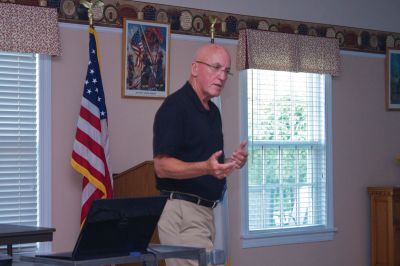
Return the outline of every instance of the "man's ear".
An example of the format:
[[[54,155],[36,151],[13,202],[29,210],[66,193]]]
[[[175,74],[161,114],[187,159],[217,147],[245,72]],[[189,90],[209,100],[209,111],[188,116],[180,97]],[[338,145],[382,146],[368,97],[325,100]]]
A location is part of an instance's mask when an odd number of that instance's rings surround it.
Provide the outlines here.
[[[196,62],[192,62],[191,67],[191,75],[195,77],[198,75],[198,64]]]

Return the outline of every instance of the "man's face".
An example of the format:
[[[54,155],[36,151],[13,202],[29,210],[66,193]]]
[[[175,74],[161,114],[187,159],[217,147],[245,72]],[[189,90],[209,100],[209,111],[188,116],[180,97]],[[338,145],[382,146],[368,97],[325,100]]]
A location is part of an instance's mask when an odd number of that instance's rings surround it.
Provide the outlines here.
[[[204,55],[200,56],[197,60],[193,61],[196,66],[197,74],[196,79],[199,85],[202,94],[208,98],[216,97],[220,95],[224,87],[226,81],[230,72],[230,67],[231,63],[229,54],[223,49],[215,49]]]

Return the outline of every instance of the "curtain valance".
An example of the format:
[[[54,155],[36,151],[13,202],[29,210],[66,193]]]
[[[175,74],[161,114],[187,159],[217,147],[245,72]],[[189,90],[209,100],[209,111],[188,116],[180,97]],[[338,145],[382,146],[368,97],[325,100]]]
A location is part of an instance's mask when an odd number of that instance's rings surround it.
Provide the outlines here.
[[[335,76],[339,75],[340,66],[339,43],[337,39],[284,33],[249,29],[244,29],[239,32],[239,37],[237,58],[238,70],[249,69],[264,69],[281,71],[304,72],[325,74],[329,74]]]
[[[18,5],[7,3],[0,3],[0,50],[4,51],[30,53],[39,53],[53,55],[61,55],[61,47],[59,30],[58,25],[58,14],[56,9],[43,7]]]

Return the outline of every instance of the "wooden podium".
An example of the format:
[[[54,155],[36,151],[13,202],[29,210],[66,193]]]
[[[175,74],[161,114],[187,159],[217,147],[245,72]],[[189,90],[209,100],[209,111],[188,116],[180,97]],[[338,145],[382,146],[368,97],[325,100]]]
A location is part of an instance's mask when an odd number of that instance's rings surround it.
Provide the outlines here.
[[[160,195],[159,191],[156,188],[155,174],[154,169],[154,165],[153,161],[145,161],[123,172],[118,174],[113,177],[114,190],[114,197],[132,197]]]
[[[121,173],[117,174],[113,176],[113,190],[115,198],[128,197],[156,196],[160,195],[159,191],[156,189],[156,185],[154,167],[153,161],[145,161]],[[158,230],[156,229],[151,239],[151,243],[159,244]],[[165,265],[164,260],[158,264],[161,265]],[[123,264],[126,265],[141,265],[136,263],[134,264]]]

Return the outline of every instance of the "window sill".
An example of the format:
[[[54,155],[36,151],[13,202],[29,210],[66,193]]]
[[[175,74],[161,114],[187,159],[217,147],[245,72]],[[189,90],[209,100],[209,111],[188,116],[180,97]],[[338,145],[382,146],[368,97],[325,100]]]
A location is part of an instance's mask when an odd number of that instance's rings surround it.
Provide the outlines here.
[[[306,243],[313,242],[328,241],[333,240],[334,234],[337,230],[336,228],[304,228],[300,229],[296,229],[292,230],[284,231],[267,232],[253,232],[242,235],[242,247],[245,248],[263,247],[270,246],[290,244]]]

